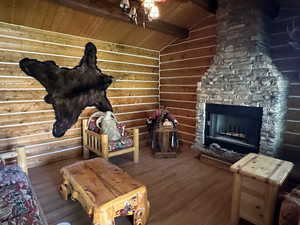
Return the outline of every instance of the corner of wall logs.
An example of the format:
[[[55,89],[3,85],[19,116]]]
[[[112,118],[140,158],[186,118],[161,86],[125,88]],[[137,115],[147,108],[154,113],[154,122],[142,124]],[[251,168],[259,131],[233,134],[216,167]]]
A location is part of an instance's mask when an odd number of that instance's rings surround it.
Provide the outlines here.
[[[215,54],[216,40],[216,21],[215,14],[202,19],[196,26],[192,27],[188,38],[177,40],[163,49],[160,53],[160,104],[169,107],[170,111],[174,114],[179,122],[179,134],[183,143],[189,145],[193,143],[195,137],[196,113],[196,95],[197,83],[209,67]]]

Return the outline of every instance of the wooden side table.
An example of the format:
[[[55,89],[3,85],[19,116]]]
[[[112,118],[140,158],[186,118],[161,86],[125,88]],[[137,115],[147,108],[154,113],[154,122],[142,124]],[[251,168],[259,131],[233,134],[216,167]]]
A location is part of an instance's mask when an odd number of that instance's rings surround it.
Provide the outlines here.
[[[170,144],[170,138],[173,132],[176,132],[176,129],[172,128],[168,128],[162,127],[155,131],[155,133],[158,143],[159,148],[156,150],[154,154],[156,158],[175,158],[177,155],[176,151],[172,150]]]
[[[242,218],[256,225],[273,225],[274,211],[279,188],[283,183],[292,169],[293,167],[293,163],[262,155],[253,154],[252,152],[231,166],[231,171],[234,172],[234,177],[232,201],[231,222],[232,225],[239,225],[239,219]]]

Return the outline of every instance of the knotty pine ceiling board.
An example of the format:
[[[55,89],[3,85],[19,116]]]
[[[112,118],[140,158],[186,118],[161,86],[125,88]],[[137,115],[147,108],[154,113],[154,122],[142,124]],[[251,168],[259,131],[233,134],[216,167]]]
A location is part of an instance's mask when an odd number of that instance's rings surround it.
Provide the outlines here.
[[[158,32],[153,31],[122,22],[93,15],[59,5],[48,0],[0,0],[0,21],[51,31],[101,40],[147,48],[159,50],[162,47],[169,43],[175,37]]]
[[[174,1],[173,2],[172,0],[167,2],[158,4],[161,14],[161,18],[163,21],[175,24],[179,26],[189,28],[198,23],[200,19],[210,15],[210,13],[199,6],[187,0],[181,1],[180,0]]]
[[[118,43],[158,50],[177,38],[172,36],[159,32],[139,27],[133,24],[129,24],[119,21],[97,16],[69,8],[53,2],[49,0],[0,0],[0,21],[51,31],[80,36]],[[188,1],[181,1],[177,0],[159,4],[161,15],[161,20],[183,27],[189,27],[196,23],[195,16],[201,17],[207,15],[208,12]],[[108,0],[111,2],[119,3],[119,0]]]

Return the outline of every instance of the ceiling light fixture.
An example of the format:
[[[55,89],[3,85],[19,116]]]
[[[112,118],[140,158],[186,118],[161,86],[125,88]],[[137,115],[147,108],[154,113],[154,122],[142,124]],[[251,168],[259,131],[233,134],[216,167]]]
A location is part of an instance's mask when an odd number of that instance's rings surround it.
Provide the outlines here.
[[[154,20],[158,18],[159,16],[159,10],[156,4],[154,3],[159,2],[163,2],[167,0],[121,0],[120,5],[120,6],[124,12],[131,20],[133,22],[138,25],[143,25],[144,28],[146,24],[146,22]]]

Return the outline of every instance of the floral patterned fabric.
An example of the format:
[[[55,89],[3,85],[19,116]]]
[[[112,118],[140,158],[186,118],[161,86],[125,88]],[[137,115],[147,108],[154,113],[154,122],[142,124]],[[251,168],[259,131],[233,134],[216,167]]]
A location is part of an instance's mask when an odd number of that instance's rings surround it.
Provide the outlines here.
[[[115,151],[131,147],[133,146],[133,141],[131,137],[128,134],[125,129],[125,125],[123,124],[118,123],[117,126],[118,129],[121,135],[121,139],[117,141],[110,141],[109,144],[109,151]]]
[[[28,178],[22,170],[16,165],[9,165],[3,167],[0,171],[0,225],[46,225],[41,215],[37,200],[35,196],[32,191],[31,185]]]
[[[88,130],[92,131],[96,133],[100,133],[101,131],[101,121],[100,123],[102,116],[103,118],[104,114],[103,112],[96,112],[94,113],[93,113],[90,117],[88,121]]]
[[[121,140],[117,141],[110,141],[109,144],[109,151],[115,151],[131,147],[133,146],[133,141],[131,137],[127,136],[123,136],[122,135]]]

